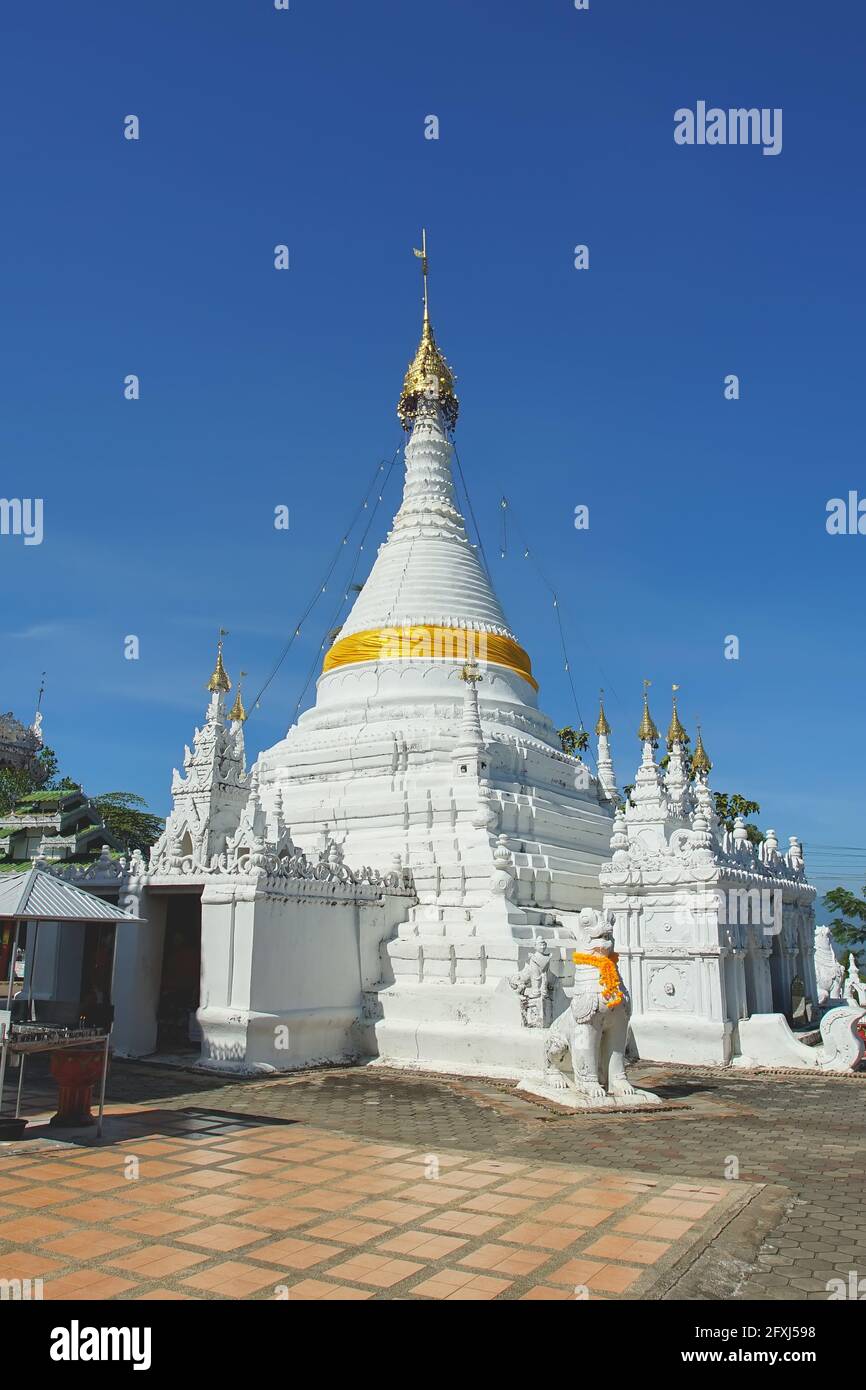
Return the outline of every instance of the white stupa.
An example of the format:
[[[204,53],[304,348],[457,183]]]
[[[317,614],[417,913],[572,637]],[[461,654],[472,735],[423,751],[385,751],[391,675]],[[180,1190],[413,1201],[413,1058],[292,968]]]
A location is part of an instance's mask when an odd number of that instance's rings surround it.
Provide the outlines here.
[[[382,1058],[410,1055],[432,1066],[452,1059],[436,1038],[419,1044],[419,1009],[434,1031],[470,1004],[474,1023],[462,1036],[471,1048],[481,1032],[496,1038],[496,1057],[461,1058],[486,1070],[503,1060],[501,1028],[521,1029],[507,977],[536,934],[573,943],[572,918],[582,906],[601,906],[598,870],[609,855],[614,780],[611,766],[599,782],[579,759],[563,752],[554,724],[539,708],[530,659],[512,631],[456,504],[449,436],[459,412],[452,373],[436,342],[428,313],[425,247],[423,328],[419,347],[406,375],[397,412],[409,434],[402,502],[362,591],[324,661],[315,704],[257,764],[261,801],[270,813],[278,795],[295,844],[314,851],[327,835],[341,847],[348,862],[388,867],[398,858],[411,872],[420,902],[388,951],[396,982],[379,995],[377,1043]],[[501,995],[508,1008],[499,1016],[492,996]],[[460,997],[481,990],[487,1003]],[[432,999],[435,990],[446,992],[447,1004]]]
[[[653,1061],[849,1070],[860,1063],[864,988],[852,970],[844,1001],[838,978],[824,993],[820,1048],[808,1046],[788,1026],[821,998],[812,957],[815,888],[806,879],[802,843],[793,835],[784,853],[772,829],[754,846],[743,818],[721,827],[708,781],[711,765],[699,733],[691,761],[674,694],[665,773],[655,756],[660,739],[644,691],[640,766],[624,807],[619,801],[605,710],[598,711],[597,777],[564,747],[551,720],[539,710],[530,658],[512,631],[457,508],[450,464],[458,407],[452,373],[436,343],[428,314],[426,250],[422,339],[404,381],[398,412],[409,434],[403,500],[365,585],[324,660],[315,706],[246,772],[241,691],[230,711],[220,640],[205,719],[172,782],[172,812],[149,858],[62,868],[137,902],[136,922],[120,924],[115,965],[116,1049],[130,1056],[149,1055],[160,1042],[161,1020],[187,1008],[201,1034],[202,1064],[222,1070],[282,1070],[358,1060],[451,1073],[523,1078],[530,1093],[585,1018],[563,1024],[575,968],[589,968],[585,952],[613,929],[638,1052]],[[199,1004],[187,978],[178,996],[168,944],[180,934],[193,950],[200,922]],[[62,932],[50,963],[52,978],[62,980]]]

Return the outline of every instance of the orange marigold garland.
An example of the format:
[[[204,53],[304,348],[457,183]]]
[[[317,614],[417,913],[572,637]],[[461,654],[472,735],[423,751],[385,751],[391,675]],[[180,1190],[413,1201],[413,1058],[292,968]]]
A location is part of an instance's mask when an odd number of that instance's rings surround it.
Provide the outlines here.
[[[618,957],[617,953],[613,953],[609,956],[601,956],[594,954],[573,952],[573,961],[575,965],[590,965],[595,967],[599,973],[603,999],[607,1008],[613,1008],[623,1002],[622,983],[617,967]]]

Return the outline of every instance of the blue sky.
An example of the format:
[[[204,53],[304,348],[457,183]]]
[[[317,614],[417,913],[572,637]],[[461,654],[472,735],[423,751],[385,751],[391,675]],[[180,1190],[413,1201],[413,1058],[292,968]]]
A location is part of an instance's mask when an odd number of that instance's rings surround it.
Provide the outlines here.
[[[701,718],[717,786],[757,798],[763,823],[821,847],[863,845],[863,536],[827,536],[827,499],[863,493],[863,11],[840,0],[734,0],[712,8],[686,0],[594,0],[584,13],[565,0],[440,0],[434,8],[392,0],[293,0],[287,13],[265,0],[72,6],[50,1],[5,14],[0,89],[4,175],[1,495],[45,498],[44,544],[0,536],[2,705],[29,717],[41,671],[46,669],[45,732],[66,770],[93,792],[129,787],[166,813],[171,771],[202,712],[217,625],[228,627],[227,666],[258,689],[304,608],[379,459],[390,458],[401,437],[393,406],[419,331],[418,266],[410,250],[428,226],[433,324],[459,379],[458,448],[491,568],[510,621],[531,653],[544,707],[559,722],[575,722],[550,596],[516,541],[499,557],[501,495],[559,595],[581,710],[588,721],[604,684],[620,780],[633,779],[642,677],[651,678],[655,718],[668,720],[670,682],[679,682],[686,726]],[[673,111],[697,104],[783,108],[783,150],[675,145]],[[253,752],[283,736],[340,594],[337,581],[314,613],[247,730]],[[396,472],[370,535],[369,561],[399,498]],[[842,857],[817,851],[811,862],[838,880]],[[290,246],[291,270],[273,270],[275,244]],[[141,376],[141,400],[123,400],[127,373]],[[590,270],[573,269],[575,244],[590,246]],[[290,530],[273,530],[273,507],[290,507]],[[140,637],[140,661],[123,659],[125,635]],[[740,400],[723,399],[726,374],[740,376]],[[139,115],[140,140],[123,139],[123,118]],[[724,660],[725,635],[740,637],[740,660]],[[590,529],[573,528],[575,505],[590,506]],[[426,115],[439,116],[439,141],[423,139]]]

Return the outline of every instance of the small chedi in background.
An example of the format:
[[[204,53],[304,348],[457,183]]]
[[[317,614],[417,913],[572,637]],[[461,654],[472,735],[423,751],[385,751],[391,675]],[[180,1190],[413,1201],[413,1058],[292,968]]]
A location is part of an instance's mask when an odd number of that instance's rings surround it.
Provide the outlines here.
[[[0,869],[5,858],[7,865],[27,863],[36,857],[53,861],[87,860],[98,856],[104,844],[119,853],[124,847],[121,842],[106,826],[97,806],[79,789],[49,789],[32,792],[18,799],[7,814],[0,816]]]
[[[0,771],[8,771],[25,774],[36,783],[47,779],[49,768],[40,769],[39,755],[43,747],[41,729],[42,717],[38,710],[32,725],[26,726],[10,711],[0,716]]]
[[[143,800],[131,792],[108,792],[90,798],[77,781],[58,775],[58,756],[42,741],[41,689],[33,723],[28,727],[10,713],[0,716],[0,873],[23,869],[36,859],[67,865],[76,872],[91,875],[98,861],[102,866],[148,848],[162,831],[162,821],[149,813]]]

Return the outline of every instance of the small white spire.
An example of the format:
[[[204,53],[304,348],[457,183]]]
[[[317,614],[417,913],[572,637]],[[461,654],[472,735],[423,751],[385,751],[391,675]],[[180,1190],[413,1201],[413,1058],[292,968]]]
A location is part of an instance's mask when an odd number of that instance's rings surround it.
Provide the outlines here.
[[[617,804],[619,797],[610,747],[610,738],[611,730],[605,713],[603,699],[605,691],[601,690],[599,704],[599,716],[595,728],[597,739],[597,770],[598,780],[607,801]]]
[[[678,818],[684,817],[688,810],[688,792],[689,776],[684,756],[683,743],[676,741],[671,744],[668,764],[665,775],[665,786],[670,805],[671,813]]]
[[[483,680],[477,661],[473,658],[464,664],[460,679],[465,683],[460,733],[454,753],[455,758],[477,757],[484,748],[483,732],[481,724],[477,688],[477,684]]]
[[[479,708],[477,685],[483,679],[477,661],[473,658],[464,664],[460,677],[465,684],[460,731],[452,756],[458,775],[472,774],[478,778],[486,772],[485,746]]]

